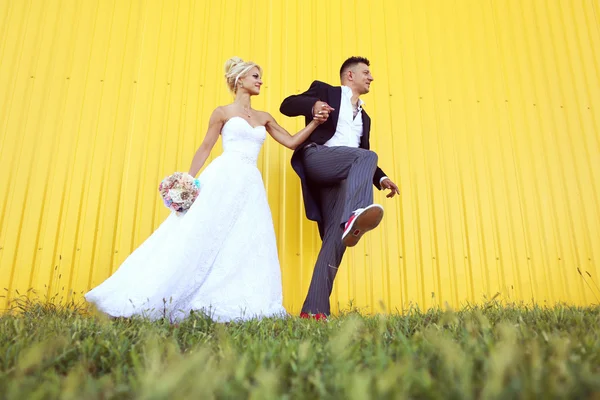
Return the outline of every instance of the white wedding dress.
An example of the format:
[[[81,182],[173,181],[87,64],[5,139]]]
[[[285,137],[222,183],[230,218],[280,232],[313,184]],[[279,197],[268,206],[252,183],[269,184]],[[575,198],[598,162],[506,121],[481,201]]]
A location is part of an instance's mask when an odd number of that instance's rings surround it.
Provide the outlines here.
[[[192,310],[201,311],[220,322],[287,315],[282,303],[281,276],[272,219],[261,175],[256,165],[258,155],[266,136],[265,126],[253,127],[241,117],[232,117],[222,127],[223,153],[209,164],[200,176],[200,193],[191,208],[183,215],[171,214],[146,241],[130,255],[113,275],[85,295],[86,300],[94,304],[101,311],[114,317],[140,315],[155,319],[166,317],[172,321],[178,321],[189,315]]]

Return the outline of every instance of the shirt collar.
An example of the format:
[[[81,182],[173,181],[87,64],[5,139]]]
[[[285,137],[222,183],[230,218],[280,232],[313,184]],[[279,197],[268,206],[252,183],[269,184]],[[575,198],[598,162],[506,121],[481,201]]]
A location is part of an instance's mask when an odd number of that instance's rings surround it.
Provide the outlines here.
[[[341,86],[342,90],[342,94],[349,99],[353,98],[352,97],[352,89],[349,87],[345,85],[343,85]],[[358,101],[358,108],[361,109],[362,109],[363,104],[365,104],[363,100],[359,98]]]

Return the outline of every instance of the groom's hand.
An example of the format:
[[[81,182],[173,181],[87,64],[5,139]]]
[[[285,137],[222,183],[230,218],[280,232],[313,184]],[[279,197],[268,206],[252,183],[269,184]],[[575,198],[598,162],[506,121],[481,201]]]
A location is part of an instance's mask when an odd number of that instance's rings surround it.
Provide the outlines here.
[[[396,194],[400,194],[398,186],[392,181],[388,178],[385,178],[381,183],[381,185],[382,189],[387,190],[391,190],[389,191],[391,192],[386,195],[387,198],[391,198],[395,196]]]
[[[321,101],[317,101],[314,105],[312,109],[312,114],[314,118],[318,119],[321,123],[326,121],[328,119],[329,115],[334,109],[325,102]]]

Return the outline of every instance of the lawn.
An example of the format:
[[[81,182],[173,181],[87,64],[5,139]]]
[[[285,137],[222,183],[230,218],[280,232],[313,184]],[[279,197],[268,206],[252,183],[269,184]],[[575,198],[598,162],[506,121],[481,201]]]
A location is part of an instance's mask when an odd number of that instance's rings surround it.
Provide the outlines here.
[[[302,320],[295,317],[218,325],[202,315],[193,315],[180,325],[173,325],[166,321],[151,322],[143,319],[113,320],[89,313],[73,304],[66,306],[21,302],[18,312],[0,315],[0,397],[8,399],[84,399],[129,398],[152,399],[270,398],[385,399],[419,398],[484,399],[600,398],[600,308],[502,306],[496,303],[458,310],[407,311],[405,315],[381,316],[362,316],[356,313],[347,313],[324,322]]]

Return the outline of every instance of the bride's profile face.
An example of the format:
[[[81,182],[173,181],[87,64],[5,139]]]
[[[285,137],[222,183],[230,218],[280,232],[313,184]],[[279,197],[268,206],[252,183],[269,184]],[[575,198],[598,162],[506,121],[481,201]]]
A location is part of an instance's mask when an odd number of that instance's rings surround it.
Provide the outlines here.
[[[242,81],[243,87],[252,95],[256,95],[260,94],[260,88],[263,83],[261,79],[260,72],[258,68],[254,67],[245,76]]]

